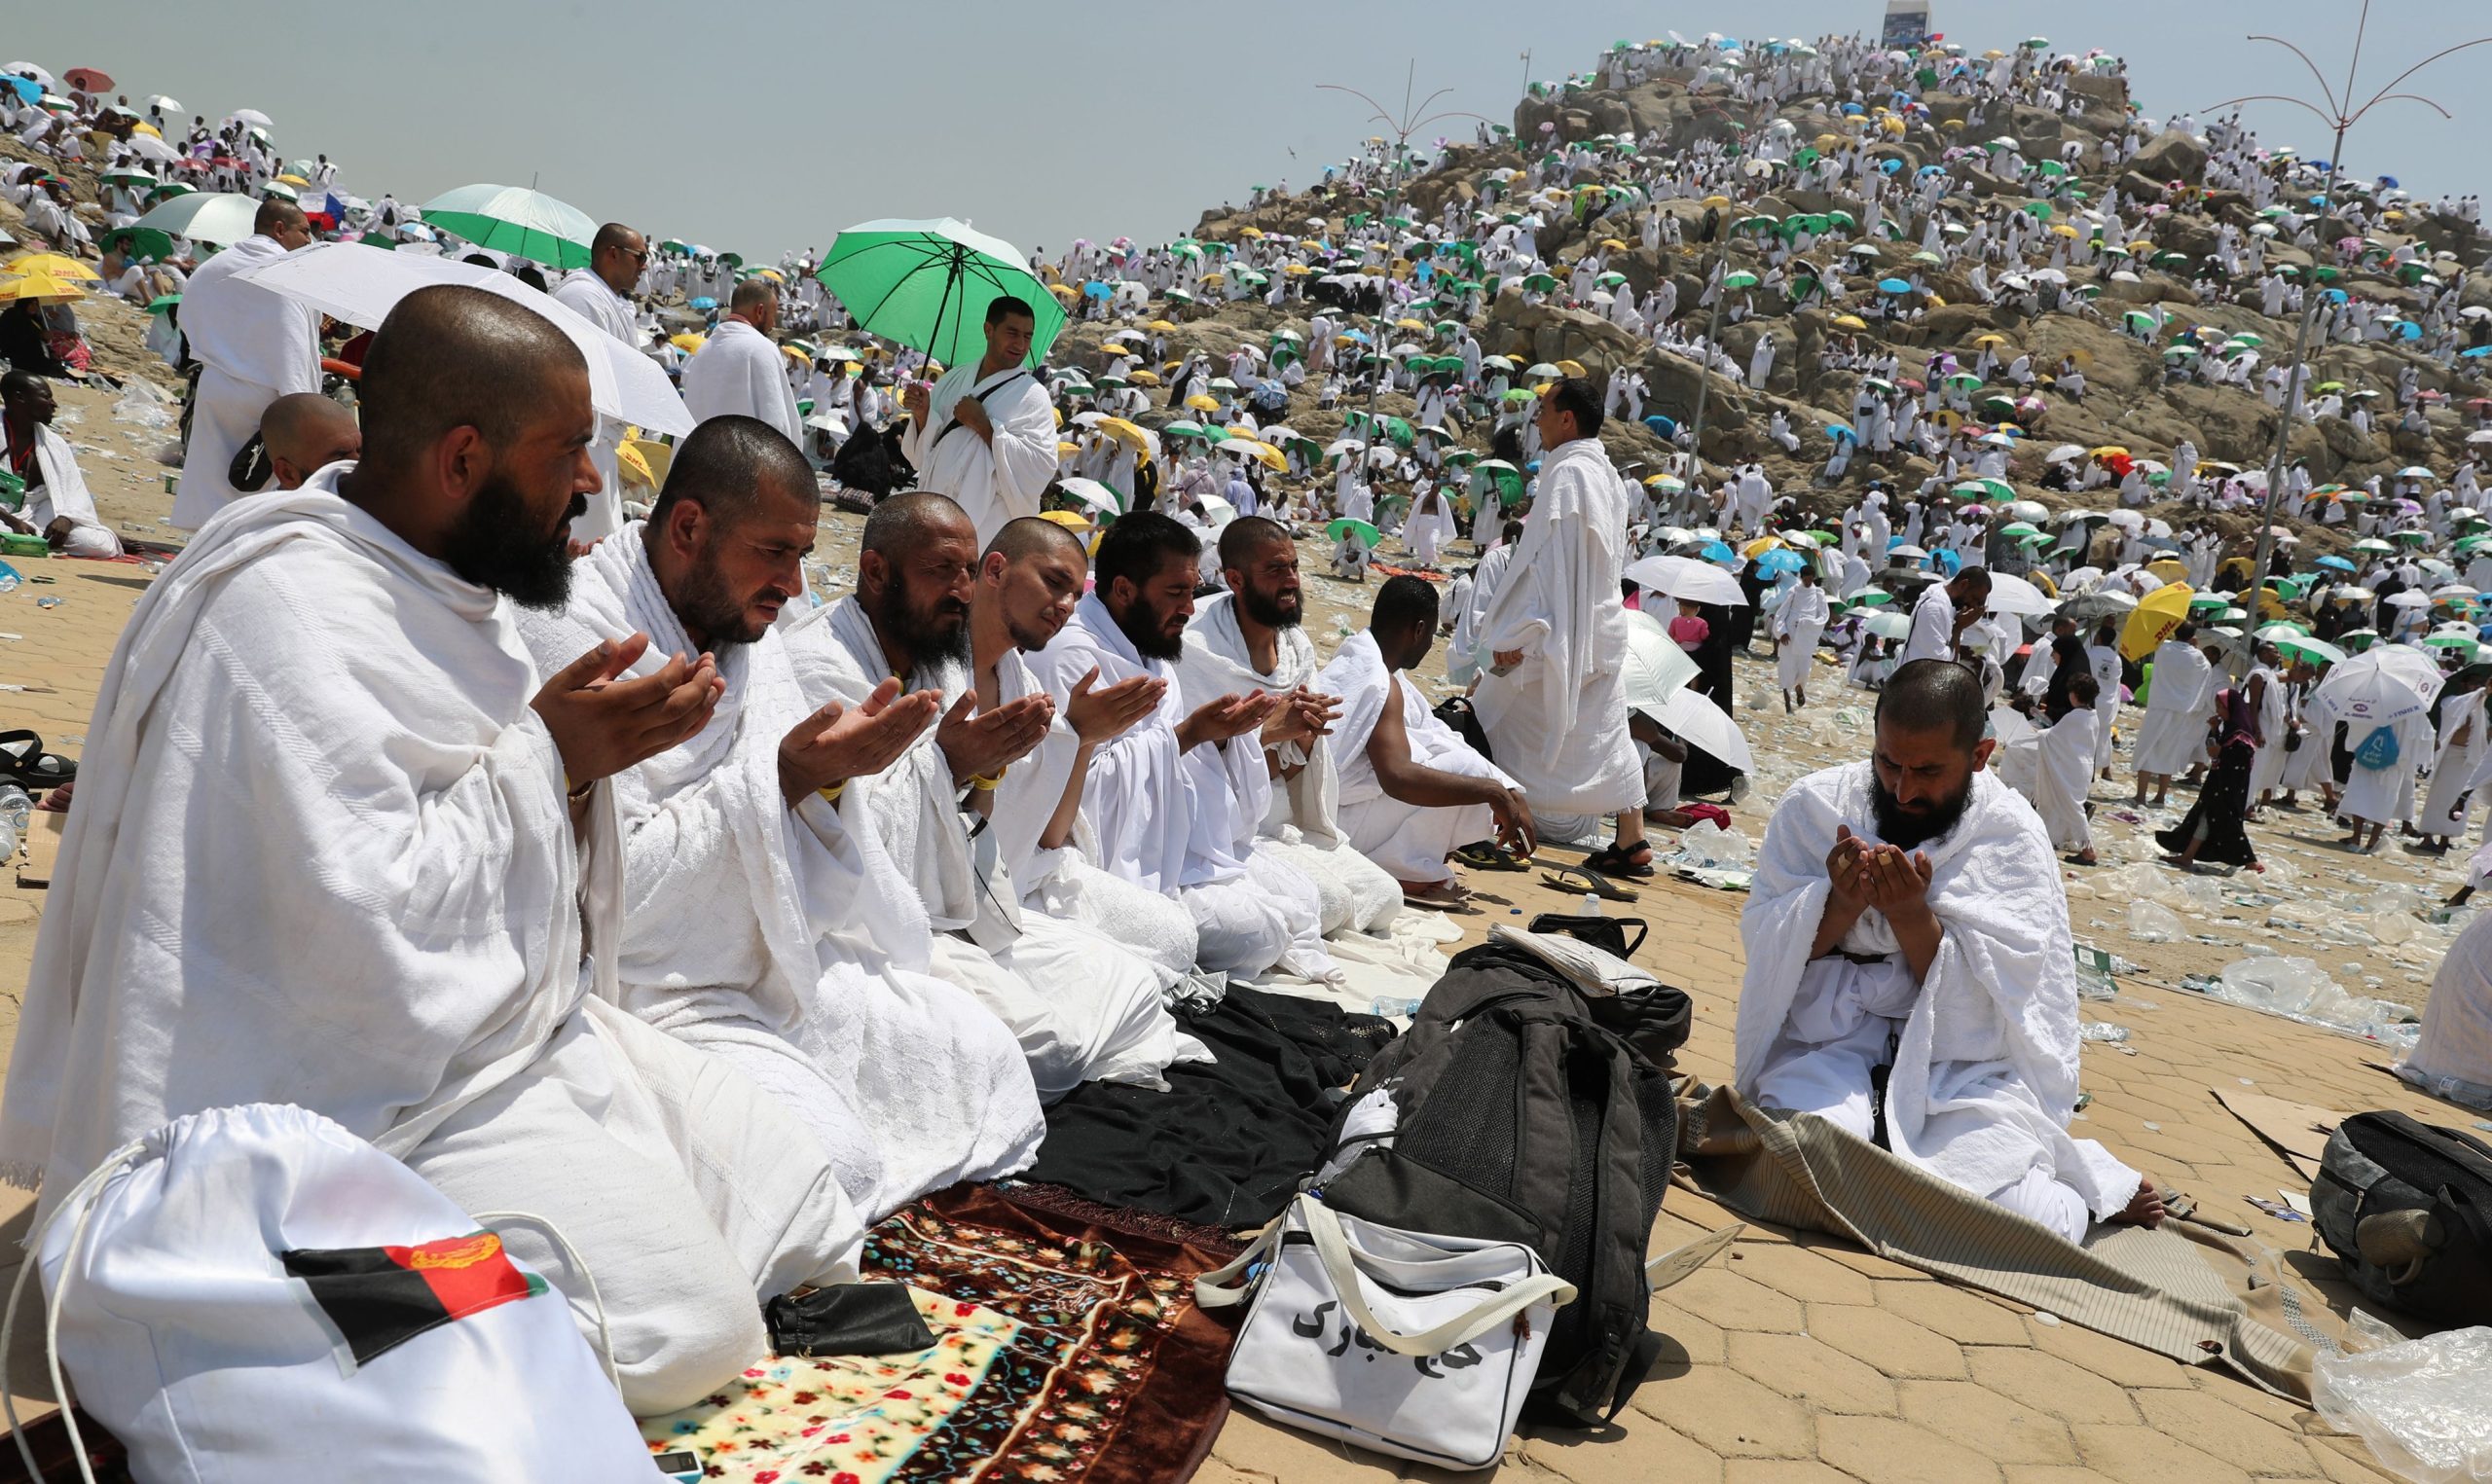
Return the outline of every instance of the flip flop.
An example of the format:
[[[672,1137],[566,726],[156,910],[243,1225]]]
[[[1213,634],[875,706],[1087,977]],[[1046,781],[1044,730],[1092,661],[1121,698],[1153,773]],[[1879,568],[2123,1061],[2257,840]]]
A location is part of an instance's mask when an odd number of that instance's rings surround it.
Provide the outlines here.
[[[1631,862],[1631,851],[1622,851],[1614,845],[1592,852],[1584,861],[1584,868],[1601,874],[1632,879],[1648,879],[1657,876],[1649,844],[1639,847],[1645,856],[1644,864],[1637,865]]]
[[[1492,842],[1475,842],[1452,852],[1451,858],[1472,869],[1494,871],[1520,872],[1527,869],[1527,860],[1514,855]]]
[[[75,761],[59,754],[45,751],[40,736],[32,730],[21,728],[0,733],[0,782],[16,783],[31,791],[53,788],[74,780],[79,767]]]
[[[1544,884],[1567,892],[1589,891],[1602,899],[1615,902],[1630,903],[1639,900],[1638,894],[1617,885],[1604,875],[1587,866],[1576,865],[1558,867],[1543,871],[1540,876]]]

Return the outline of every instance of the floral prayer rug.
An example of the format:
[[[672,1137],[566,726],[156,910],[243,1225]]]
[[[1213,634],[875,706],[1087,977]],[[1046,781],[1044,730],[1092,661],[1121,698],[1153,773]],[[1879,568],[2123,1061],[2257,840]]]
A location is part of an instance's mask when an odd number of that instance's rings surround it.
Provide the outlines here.
[[[1071,1214],[981,1186],[960,1186],[905,1208],[868,1233],[862,1262],[865,1277],[904,1283],[937,1343],[917,1354],[863,1357],[766,1358],[693,1407],[641,1424],[653,1455],[691,1453],[701,1477],[762,1484],[878,1484],[901,1480],[1078,1481],[1092,1484],[1185,1480],[1198,1467],[1228,1410],[1222,1382],[1230,1333],[1194,1307],[1192,1282],[1227,1256],[1216,1243],[1099,1212]]]

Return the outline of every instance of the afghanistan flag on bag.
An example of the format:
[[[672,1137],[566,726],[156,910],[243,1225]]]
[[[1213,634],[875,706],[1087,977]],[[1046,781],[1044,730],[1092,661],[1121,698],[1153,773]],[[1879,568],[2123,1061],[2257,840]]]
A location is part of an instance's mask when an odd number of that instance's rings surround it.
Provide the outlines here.
[[[286,1273],[304,1283],[319,1309],[358,1366],[436,1327],[496,1306],[547,1291],[544,1280],[514,1267],[495,1233],[483,1231],[409,1247],[287,1250],[280,1254]]]

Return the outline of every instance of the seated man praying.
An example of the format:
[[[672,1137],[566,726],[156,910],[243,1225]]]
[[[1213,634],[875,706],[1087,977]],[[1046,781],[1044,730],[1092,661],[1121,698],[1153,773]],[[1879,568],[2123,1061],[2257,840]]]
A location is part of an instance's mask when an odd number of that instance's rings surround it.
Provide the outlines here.
[[[2155,1224],[2164,1213],[2156,1189],[2097,1143],[2069,1136],[2080,1070],[2077,996],[2066,898],[2046,830],[2031,806],[1983,767],[1991,751],[1979,678],[1948,659],[1907,661],[1889,677],[1877,703],[1874,759],[1825,769],[1794,782],[1770,820],[1741,924],[1748,960],[1737,1021],[1735,1087],[1755,1105],[1815,1114],[2070,1240],[2081,1240],[2091,1219]]]
[[[106,559],[123,555],[119,538],[99,517],[70,444],[50,427],[57,407],[50,382],[30,371],[12,371],[0,376],[0,465],[19,482],[15,492],[0,491],[0,531],[43,537],[51,548],[68,557]]]
[[[1424,660],[1437,631],[1439,600],[1434,585],[1414,576],[1396,575],[1379,588],[1368,629],[1347,638],[1317,678],[1321,689],[1340,696],[1343,710],[1331,740],[1340,759],[1338,814],[1353,846],[1399,882],[1406,896],[1424,905],[1454,905],[1464,895],[1448,864],[1448,854],[1494,832],[1502,845],[1525,856],[1534,849],[1535,825],[1527,803],[1513,780],[1437,716],[1404,674]]]

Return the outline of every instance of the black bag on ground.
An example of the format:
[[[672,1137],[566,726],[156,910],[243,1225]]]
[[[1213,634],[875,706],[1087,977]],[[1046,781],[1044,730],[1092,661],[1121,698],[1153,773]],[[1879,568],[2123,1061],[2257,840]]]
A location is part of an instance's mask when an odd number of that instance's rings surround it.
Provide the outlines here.
[[[2466,1133],[2422,1123],[2400,1112],[2376,1111],[2347,1117],[2329,1138],[2311,1194],[2315,1227],[2356,1286],[2367,1296],[2443,1328],[2492,1323],[2492,1146]]]
[[[1533,1411],[1548,1420],[1590,1427],[1612,1417],[1648,1372],[1660,1349],[1648,1328],[1647,1246],[1674,1162],[1677,1117],[1669,1081],[1673,1054],[1688,1036],[1692,1005],[1685,993],[1666,986],[1630,996],[1589,997],[1545,962],[1511,945],[1490,942],[1461,953],[1426,997],[1408,1032],[1377,1054],[1352,1090],[1351,1106],[1378,1087],[1389,1087],[1399,1116],[1390,1146],[1354,1150],[1336,1142],[1336,1161],[1357,1157],[1321,1190],[1332,1209],[1401,1228],[1529,1244],[1579,1294],[1558,1313],[1533,1390]]]

